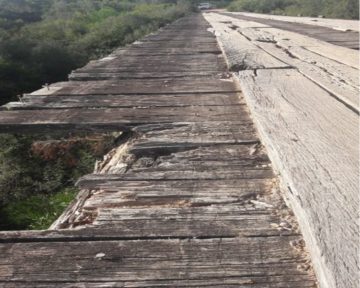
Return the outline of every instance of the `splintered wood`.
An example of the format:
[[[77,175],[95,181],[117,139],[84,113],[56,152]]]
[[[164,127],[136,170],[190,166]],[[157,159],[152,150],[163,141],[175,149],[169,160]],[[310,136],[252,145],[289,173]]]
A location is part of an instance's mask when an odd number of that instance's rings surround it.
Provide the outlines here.
[[[25,132],[89,130],[108,131],[123,131],[122,142],[98,163],[93,174],[85,176],[77,181],[81,191],[75,200],[48,231],[0,232],[0,287],[267,287],[316,287],[316,281],[296,221],[280,195],[278,184],[266,152],[261,144],[242,95],[227,71],[225,60],[213,34],[207,31],[210,27],[201,15],[194,15],[180,20],[129,46],[73,72],[69,82],[58,83],[23,97],[22,102],[8,104],[0,114],[2,132]]]

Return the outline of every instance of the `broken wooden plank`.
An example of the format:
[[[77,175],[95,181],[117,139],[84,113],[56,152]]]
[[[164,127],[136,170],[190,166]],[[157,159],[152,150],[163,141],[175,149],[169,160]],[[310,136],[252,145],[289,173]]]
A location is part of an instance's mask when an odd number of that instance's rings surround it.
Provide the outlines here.
[[[270,191],[273,184],[272,179],[250,179],[214,180],[203,180],[190,180],[186,181],[166,180],[159,181],[155,180],[143,181],[111,181],[100,184],[92,188],[93,189],[91,197],[86,201],[82,207],[88,209],[94,209],[132,207],[134,208],[139,207],[190,207],[209,206],[217,204],[242,203],[250,203],[249,200],[254,200],[258,197]]]
[[[256,169],[265,170],[270,167],[267,157],[261,149],[257,149],[258,144],[252,145],[217,145],[203,146],[201,145],[193,147],[189,146],[184,148],[167,146],[163,148],[144,147],[139,151],[136,147],[136,140],[135,143],[129,143],[124,147],[118,148],[119,157],[116,157],[116,153],[112,156],[111,165],[107,164],[100,170],[97,173],[117,174],[127,172],[163,172],[178,171],[180,176],[180,172],[191,170],[195,172],[202,172],[207,170],[218,171],[232,169],[234,172],[242,169],[258,170]]]
[[[215,31],[214,32],[222,46],[224,51],[226,51],[226,57],[230,71],[237,71],[250,69],[269,68],[284,68],[289,67],[289,65],[273,57],[257,47],[236,31],[236,27],[230,25],[223,22],[224,17],[214,13],[209,14],[205,14],[205,18],[211,23]]]
[[[135,155],[150,155],[194,149],[200,147],[206,147],[227,144],[252,144],[255,152],[258,147],[257,145],[259,142],[255,129],[251,121],[234,121],[232,122],[219,122],[183,123],[160,124],[148,125],[140,125],[133,129],[137,136],[136,143],[128,150]]]

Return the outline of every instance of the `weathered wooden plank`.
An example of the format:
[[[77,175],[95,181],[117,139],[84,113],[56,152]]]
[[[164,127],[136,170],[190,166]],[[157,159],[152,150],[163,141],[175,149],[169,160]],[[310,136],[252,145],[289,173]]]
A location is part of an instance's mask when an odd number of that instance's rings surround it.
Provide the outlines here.
[[[170,162],[179,161],[178,169],[184,169],[184,158],[189,157],[188,161],[193,161],[193,158],[203,159],[205,161],[218,161],[222,162],[226,159],[230,159],[234,158],[236,161],[230,160],[232,164],[239,165],[238,157],[244,156],[247,161],[253,158],[259,160],[258,164],[267,159],[263,157],[262,148],[256,135],[254,128],[250,122],[204,122],[200,123],[179,123],[148,125],[142,125],[138,126],[134,129],[129,141],[125,147],[122,146],[112,152],[110,158],[97,166],[96,173],[120,173],[120,171],[126,171],[131,167],[142,167],[141,163],[147,167],[156,167],[159,163],[170,160],[158,157],[181,152],[185,153],[173,155],[176,159]],[[240,144],[247,144],[250,146],[244,147],[235,147]],[[124,157],[130,159],[130,162],[124,162]],[[214,158],[209,158],[213,152]],[[225,148],[225,151],[218,151]]]
[[[300,23],[309,24],[315,26],[322,26],[336,30],[342,31],[346,31],[350,30],[359,32],[360,29],[358,20],[340,19],[331,19],[315,17],[295,17],[291,16],[273,15],[266,14],[250,13],[246,13],[242,12],[233,14],[242,14],[246,16],[252,16],[258,18],[263,18],[276,20],[296,23]]]
[[[211,23],[215,31],[214,32],[226,53],[228,65],[230,70],[235,71],[264,68],[284,68],[289,67],[289,65],[271,56],[262,50],[249,41],[243,36],[237,32],[235,28],[230,24],[225,23],[224,19],[233,19],[230,17],[224,18],[224,17],[214,13],[209,14],[205,14],[205,18]]]
[[[359,70],[357,63],[359,59],[359,55],[358,51],[356,51],[314,39],[310,37],[305,36],[290,32],[285,31],[278,29],[271,28],[263,32],[267,32],[273,34],[277,41],[279,45],[291,49],[290,45],[294,49],[303,48],[321,56],[325,59],[336,61],[340,67],[349,66],[358,70]],[[247,33],[245,29],[244,33]]]
[[[253,21],[267,25],[276,28],[289,31],[298,33],[312,37],[323,41],[330,42],[336,41],[339,37],[350,40],[359,40],[359,33],[354,31],[340,31],[324,27],[317,26],[303,23],[297,23],[281,21],[273,19],[267,19],[255,17],[236,14],[228,13],[223,13],[225,14],[238,19],[245,20]],[[338,42],[337,45],[348,47],[344,42]],[[358,51],[359,46],[355,47]]]
[[[202,278],[207,280],[209,286],[213,280],[216,284],[221,280],[231,278],[236,284],[247,284],[270,285],[274,287],[285,287],[284,284],[295,280],[294,285],[314,284],[307,274],[298,270],[297,266],[305,261],[289,248],[289,243],[295,237],[283,237],[247,238],[213,239],[159,240],[76,242],[70,242],[65,245],[61,243],[35,243],[1,244],[0,249],[4,257],[0,259],[1,267],[1,281],[5,286],[7,280],[14,279],[14,282],[38,283],[69,283],[81,281],[92,282],[118,282],[124,286],[140,287],[157,284],[168,285],[174,282],[196,286]],[[260,254],[259,251],[268,251]],[[48,258],[52,259],[51,265]]]
[[[214,73],[218,72],[220,74],[225,72],[222,69],[220,73],[218,67],[211,69],[207,69],[207,67],[201,67],[193,65],[193,67],[185,67],[185,70],[181,67],[174,67],[166,65],[159,64],[157,71],[150,70],[149,66],[144,67],[144,66],[140,67],[141,70],[136,67],[127,67],[119,66],[111,67],[102,63],[94,63],[96,64],[89,65],[82,68],[74,71],[73,73],[110,73],[108,74],[115,73],[133,73],[136,75],[143,75],[139,73],[143,73],[146,77],[150,72],[153,72],[155,75],[165,73],[169,73],[169,75],[175,75],[189,73],[207,73],[211,72]],[[220,77],[217,78],[221,79]]]
[[[193,71],[189,69],[189,71],[171,72],[166,71],[158,72],[137,72],[129,71],[110,73],[104,72],[106,73],[100,72],[101,73],[95,72],[88,73],[86,72],[74,72],[69,75],[69,80],[74,81],[100,80],[117,79],[150,79],[163,78],[167,79],[174,78],[184,78],[201,77],[199,76],[206,77],[210,77],[214,75],[219,73],[219,70],[197,71]],[[151,70],[149,66],[149,70]]]
[[[277,37],[276,41],[284,45],[296,46],[303,47],[326,58],[334,60],[338,62],[352,67],[358,69],[359,54],[358,51],[335,45],[304,35],[276,28],[266,27],[267,28],[255,27],[250,27],[246,23],[248,21],[242,21],[235,18],[228,14],[225,14],[228,16],[223,15],[223,21],[228,25],[233,25],[245,36],[251,39],[258,39],[260,33],[271,33],[273,37]],[[265,41],[274,40],[274,39],[264,39]]]
[[[154,165],[158,164],[160,166],[166,162],[165,166],[171,163],[177,163],[181,165],[181,162],[187,162],[190,168],[192,163],[206,164],[207,161],[214,162],[214,169],[219,161],[220,165],[224,162],[228,162],[229,166],[234,163],[241,165],[252,166],[252,165],[261,167],[268,162],[268,158],[262,148],[257,145],[213,145],[211,146],[199,147],[195,149],[191,149],[186,151],[181,151],[177,153],[165,154],[158,154],[156,160],[159,163],[154,163]],[[136,147],[136,141],[133,146]]]
[[[88,209],[117,208],[128,207],[186,207],[209,206],[216,204],[237,203],[247,203],[251,200],[253,200],[271,190],[273,184],[272,179],[234,179],[217,181],[201,180],[178,181],[172,180],[164,181],[111,181],[98,185],[92,189],[98,189],[92,193],[91,198],[82,206]]]
[[[127,72],[129,73],[128,78],[134,74],[139,78],[139,76],[147,76],[151,76],[150,72],[156,75],[169,78],[169,76],[173,76],[182,77],[186,76],[185,72],[191,73],[188,76],[196,76],[196,72],[201,76],[203,72],[211,71],[214,73],[224,71],[226,66],[224,58],[216,54],[203,53],[194,55],[190,54],[186,55],[182,55],[172,54],[168,55],[164,54],[159,56],[155,55],[136,55],[132,56],[127,54],[119,56],[112,57],[111,61],[95,61],[80,69],[78,69],[71,74],[72,80],[79,73],[121,73],[125,77]],[[156,66],[156,72],[152,67]],[[171,73],[168,75],[164,74],[167,72]]]
[[[36,287],[41,288],[46,287],[54,287],[78,288],[84,287],[95,288],[123,287],[162,287],[166,286],[175,287],[206,287],[210,288],[223,287],[231,287],[235,286],[245,288],[251,287],[260,288],[264,287],[264,278],[259,277],[262,281],[254,284],[252,280],[245,280],[233,277],[235,278],[213,279],[210,285],[209,280],[192,280],[191,282],[182,280],[170,280],[165,283],[157,281],[136,282],[135,284],[129,283],[127,282],[124,284],[117,282],[86,282],[80,281],[63,283],[65,282],[53,283],[49,286],[49,284],[44,284],[36,282]],[[312,281],[307,281],[295,276],[291,280],[286,280],[286,282],[279,277],[275,276],[270,279],[277,279],[276,288],[287,288],[292,287],[296,288],[313,287]],[[29,287],[28,284],[18,282],[15,284],[7,283],[5,287],[8,288],[16,288]]]
[[[195,78],[188,80],[178,79],[164,80],[152,79],[139,81],[135,79],[133,80],[114,80],[92,81],[84,81],[80,84],[76,82],[70,82],[65,85],[59,90],[52,94],[57,95],[67,95],[71,94],[76,95],[84,95],[95,94],[100,95],[107,94],[105,95],[114,94],[150,94],[183,93],[230,92],[234,92],[235,88],[233,82],[228,80],[210,79],[204,79],[203,77]]]
[[[260,208],[250,203],[246,206],[234,205],[228,205],[224,206],[214,205],[203,207],[190,207],[186,205],[179,207],[169,207],[157,205],[150,207],[113,208],[109,209],[103,208],[97,210],[95,220],[90,224],[73,229],[62,229],[66,226],[74,226],[75,222],[60,223],[56,230],[34,231],[18,231],[0,232],[0,243],[48,242],[92,241],[144,239],[167,238],[196,238],[238,237],[262,237],[288,235],[296,235],[297,231],[278,230],[274,224],[279,224],[281,219],[274,214],[271,209],[264,207]]]
[[[273,44],[269,43],[260,43],[259,46],[280,59],[294,66],[304,75],[336,97],[340,101],[359,113],[359,91],[360,87],[357,80],[359,71],[354,68],[342,64],[321,56],[299,47],[293,47],[278,49],[274,48]]]
[[[277,229],[272,226],[273,223],[279,223],[280,219],[271,213],[270,209],[261,209],[252,207],[249,203],[247,208],[231,205],[222,206],[214,205],[206,207],[187,207],[184,205],[180,208],[173,207],[169,208],[165,207],[155,207],[158,205],[153,205],[154,208],[130,209],[99,209],[98,215],[93,223],[94,227],[108,228],[112,233],[111,229],[116,229],[124,235],[128,234],[137,237],[191,237],[219,237],[223,236],[232,237],[238,237],[239,235],[247,237],[263,235],[268,236],[285,235]],[[292,231],[291,234],[296,234],[296,231]]]
[[[358,207],[358,193],[359,189],[358,176],[359,164],[357,160],[359,156],[358,145],[359,134],[358,127],[358,116],[323,90],[308,80],[296,71],[264,70],[259,70],[256,76],[249,71],[239,73],[239,79],[269,151],[272,159],[283,176],[286,185],[291,189],[288,194],[301,225],[313,256],[314,263],[318,269],[320,281],[335,286],[355,285],[358,266],[356,258],[357,250],[358,227],[356,223]],[[322,269],[330,269],[328,274]],[[345,230],[343,224],[347,222]]]
[[[182,56],[182,58],[190,57],[193,58],[194,54],[188,54],[182,55],[174,54],[174,57],[162,60],[149,58],[148,61],[146,58],[153,56],[156,57],[166,57],[166,55],[154,55],[152,54],[144,56],[144,55],[135,54],[134,56],[122,55],[119,57],[115,56],[111,61],[96,61],[92,62],[83,68],[77,70],[77,71],[92,68],[111,68],[118,71],[132,71],[141,72],[144,68],[147,73],[151,65],[158,65],[157,70],[152,72],[158,72],[167,71],[171,72],[186,71],[192,69],[195,71],[214,70],[224,68],[224,59],[217,54],[200,53],[197,55],[211,55],[215,57],[216,61],[208,61],[205,59],[198,61],[190,59],[183,60],[181,59],[176,59],[175,56]],[[133,61],[122,60],[128,57],[138,58]],[[144,51],[141,53],[146,53],[146,50]],[[162,51],[158,51],[159,53]]]
[[[59,109],[82,108],[113,108],[154,107],[173,107],[196,106],[211,106],[244,105],[244,102],[239,102],[239,95],[236,93],[226,93],[200,94],[168,94],[146,95],[93,95],[75,96],[71,95],[61,96],[56,95],[40,96],[26,95],[23,97],[21,102],[12,102],[4,105],[4,109],[15,110],[46,109]]]
[[[142,38],[139,42],[145,43],[148,42],[154,43],[163,42],[167,44],[169,42],[174,43],[179,42],[179,44],[183,44],[181,43],[185,41],[190,41],[195,44],[200,44],[200,45],[204,44],[215,45],[218,43],[216,41],[209,32],[205,35],[191,35],[190,37],[185,35],[178,35],[180,36],[174,38],[171,34],[173,32],[171,32],[167,35],[153,35],[146,37]]]
[[[178,41],[180,45],[182,42],[192,40],[190,41],[194,44],[198,44],[202,45],[203,44],[207,44],[211,45],[211,44],[215,45],[217,44],[216,39],[212,38],[210,33],[210,38],[209,36],[203,37],[205,36],[199,36],[191,38],[185,36],[183,37],[173,38],[169,39],[169,37],[156,36],[147,38],[144,38],[139,41],[140,42],[144,43],[149,42],[153,43],[164,42],[168,43],[177,44]]]
[[[82,73],[132,73],[145,76],[152,71],[156,75],[160,75],[167,72],[171,75],[181,75],[187,73],[200,73],[208,72],[217,73],[224,73],[225,61],[220,60],[218,64],[216,63],[206,63],[198,66],[196,62],[190,62],[186,63],[184,62],[177,64],[171,64],[159,63],[155,62],[151,65],[146,62],[134,65],[116,65],[100,63],[93,63],[80,69],[76,70],[73,74],[84,72]],[[152,65],[156,65],[157,68],[155,72]]]
[[[224,61],[222,56],[214,54],[206,53],[200,53],[202,54],[190,55],[183,55],[171,54],[158,56],[154,55],[149,55],[145,54],[142,56],[138,55],[134,56],[125,54],[126,55],[117,55],[110,61],[102,61],[92,62],[89,66],[93,65],[95,63],[100,64],[100,62],[103,66],[116,67],[125,67],[123,66],[133,67],[137,65],[141,67],[144,66],[150,66],[156,64],[170,68],[170,65],[176,65],[181,67],[181,65],[187,65],[196,64],[200,66],[205,66],[205,67],[210,65],[214,66],[219,65]],[[78,69],[83,70],[84,68]]]
[[[169,42],[164,41],[154,42],[145,42],[137,41],[132,44],[132,47],[136,47],[141,49],[146,48],[178,48],[176,49],[183,48],[204,49],[216,49],[217,47],[216,43],[197,42],[197,43],[192,41],[186,42],[188,41],[179,41],[175,42],[167,41]]]
[[[298,44],[301,37],[305,38],[301,45],[305,44],[308,37],[296,35],[295,33],[282,31],[278,29],[269,28],[267,29],[257,29],[249,28],[243,29],[239,28],[238,32],[246,35],[247,39],[257,47],[259,51],[265,51],[277,59],[280,59],[290,67],[297,68],[300,72],[313,81],[327,90],[341,101],[359,113],[359,99],[358,94],[359,90],[358,75],[358,70],[352,67],[335,61],[312,52]],[[224,47],[225,52],[231,56],[234,52],[230,44]],[[229,25],[241,25],[236,18]],[[229,17],[223,17],[223,20],[232,19]],[[251,67],[239,67],[245,69],[251,69]],[[236,43],[236,38],[229,40]]]
[[[158,151],[157,153],[164,151],[177,151],[186,150],[203,146],[211,146],[225,144],[255,144],[259,142],[255,129],[251,121],[244,121],[222,122],[182,123],[146,125],[138,126],[132,130],[137,134],[136,144],[131,149],[132,153],[139,155],[148,151]]]
[[[237,121],[231,122],[225,121],[203,122],[180,122],[164,124],[158,124],[140,125],[134,128],[133,131],[136,135],[136,141],[133,145],[132,150],[143,149],[150,149],[150,147],[163,146],[164,148],[179,145],[184,145],[183,148],[196,148],[202,146],[206,147],[224,144],[259,144],[255,129],[250,119],[247,122],[244,118],[243,121]]]
[[[331,46],[327,45],[320,45],[312,46],[308,45],[310,46],[306,46],[306,49],[323,56],[334,60],[352,67],[358,69],[358,65],[354,64],[359,61],[359,54],[358,52],[351,49],[344,48],[342,49],[334,49],[335,45]]]
[[[120,54],[122,55],[143,56],[157,55],[157,56],[173,54],[184,55],[192,55],[205,53],[206,54],[215,54],[217,55],[222,53],[218,46],[210,45],[212,47],[206,46],[202,46],[198,47],[198,46],[184,48],[174,47],[156,47],[152,48],[150,47],[146,47],[142,48],[137,46],[133,46],[128,49],[124,50],[120,49],[115,50],[112,54],[116,56]]]
[[[91,174],[81,177],[76,184],[81,188],[91,189],[105,183],[113,181],[122,180],[127,181],[140,180],[214,180],[237,179],[264,179],[273,178],[275,173],[270,169],[255,169],[240,167],[231,167],[229,168],[224,168],[217,170],[209,171],[204,169],[199,171],[188,169],[190,170],[152,169],[144,169],[142,172],[139,168],[136,173],[106,174]]]
[[[123,146],[119,148],[119,156],[113,155],[110,163],[105,163],[104,167],[96,172],[101,174],[104,173],[117,174],[127,172],[154,172],[175,171],[179,172],[191,170],[195,172],[203,172],[207,170],[218,171],[224,172],[226,170],[233,169],[233,175],[241,169],[246,170],[267,170],[270,166],[267,157],[261,149],[257,149],[258,144],[254,145],[216,145],[192,147],[190,146],[182,148],[175,146],[166,146],[162,149],[157,147],[144,147],[139,151],[136,147],[136,140],[134,144],[128,144],[125,151]],[[124,161],[124,158],[129,160]]]
[[[284,30],[275,28],[249,28],[245,21],[238,21],[238,19],[233,17],[227,17],[225,21],[229,24],[235,22],[237,26],[246,37],[253,39],[258,37],[259,30],[265,33],[267,31],[271,31],[273,35],[278,35],[279,40],[277,41],[285,45],[290,43],[287,39],[291,39],[291,46],[297,46],[304,47],[309,50],[322,56],[336,61],[354,68],[358,70],[359,55],[358,51],[335,45],[314,38],[289,31]],[[232,15],[226,14],[230,16]],[[256,32],[254,37],[254,33]]]
[[[96,63],[92,64],[89,68],[91,69],[90,72],[96,72],[90,68],[98,69],[103,69],[105,73],[114,71],[118,73],[137,73],[148,73],[153,71],[155,75],[157,74],[161,75],[163,73],[167,72],[172,73],[176,75],[175,73],[190,73],[212,71],[214,74],[223,72],[226,66],[225,61],[220,61],[217,63],[211,62],[207,62],[202,64],[195,61],[186,63],[187,62],[180,62],[178,63],[174,62],[162,63],[154,61],[152,62],[145,62],[145,61],[138,64],[131,65],[115,64],[110,64],[104,65],[104,63]],[[158,68],[154,71],[154,66]],[[200,78],[195,76],[194,74],[193,78]],[[103,71],[99,70],[100,74]],[[107,69],[108,71],[104,70]]]
[[[143,124],[181,122],[221,121],[225,120],[227,121],[245,119],[249,119],[249,115],[238,115],[242,108],[236,106],[198,106],[176,107],[158,107],[136,108],[132,109],[126,108],[86,109],[60,109],[34,110],[0,111],[0,130],[2,133],[27,132],[43,132],[45,133],[54,129],[79,129],[121,131],[128,130],[132,127]]]

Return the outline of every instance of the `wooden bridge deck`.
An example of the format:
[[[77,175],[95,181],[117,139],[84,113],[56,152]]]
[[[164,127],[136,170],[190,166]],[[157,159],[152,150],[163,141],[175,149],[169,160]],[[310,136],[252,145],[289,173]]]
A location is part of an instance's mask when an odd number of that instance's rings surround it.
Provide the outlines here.
[[[9,111],[0,112],[0,132],[37,132],[81,130],[122,131],[121,145],[109,153],[104,161],[98,165],[94,173],[79,180],[81,191],[76,200],[48,231],[0,232],[0,287],[286,287],[315,287],[315,279],[299,232],[291,211],[284,205],[277,182],[267,155],[260,141],[242,95],[227,71],[225,60],[212,33],[206,31],[210,26],[201,15],[194,15],[179,21],[144,39],[101,60],[91,62],[87,66],[72,73],[70,82],[55,84],[24,97],[21,102],[8,105]]]
[[[275,19],[269,19],[256,17],[256,15],[248,15],[229,13],[223,13],[223,15],[227,15],[241,20],[257,22],[275,28],[289,31],[298,33],[304,35],[327,42],[333,44],[352,49],[359,50],[359,31],[345,31],[337,30],[327,27],[317,25],[313,25],[306,23],[299,23],[288,21],[282,21]]]
[[[298,219],[305,239],[311,254],[320,287],[357,287],[360,268],[358,259],[360,230],[358,220],[359,208],[359,51],[319,40],[321,35],[327,36],[329,41],[337,32],[325,34],[322,28],[317,29],[319,35],[305,36],[307,28],[300,24],[287,25],[284,21],[266,22],[253,18],[244,18],[235,13],[208,13],[204,16],[210,22],[226,56],[230,68],[239,82],[249,108],[275,170],[281,175],[282,185]],[[291,32],[294,26],[303,31]],[[336,26],[339,21],[333,20]],[[332,23],[328,19],[327,26]]]

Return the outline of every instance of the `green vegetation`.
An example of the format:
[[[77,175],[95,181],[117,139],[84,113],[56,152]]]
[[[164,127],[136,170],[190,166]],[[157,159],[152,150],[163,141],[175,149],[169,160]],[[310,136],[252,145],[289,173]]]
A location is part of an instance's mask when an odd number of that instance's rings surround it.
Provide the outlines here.
[[[37,230],[46,229],[56,220],[75,197],[78,191],[74,188],[64,188],[58,192],[48,195],[34,195],[27,198],[14,200],[0,210],[1,223],[0,229],[6,230],[13,229],[33,229]]]
[[[152,1],[140,0],[136,1],[124,0],[0,0],[0,105],[18,99],[17,95],[35,90],[45,84],[65,80],[70,71],[84,65],[90,60],[107,54],[117,47],[132,42],[142,36],[182,16],[190,10],[190,3],[185,0],[164,0]]]
[[[70,71],[86,64],[89,60],[101,57],[109,53],[117,47],[127,44],[171,22],[189,12],[193,8],[189,0],[0,0],[0,105],[17,100],[19,95],[36,90],[45,84],[65,80]],[[106,136],[96,137],[87,135],[66,137],[62,135],[44,136],[0,135],[0,230],[27,229],[43,229],[48,227],[62,212],[77,192],[73,187],[75,182],[80,176],[92,172],[96,159],[101,158],[113,144],[114,138]]]
[[[316,17],[320,15],[330,18],[359,19],[359,0],[235,0],[228,6],[228,10],[233,11],[241,11],[271,14],[296,16],[298,15],[305,16]]]
[[[232,0],[218,0],[208,1],[204,0],[201,0],[197,1],[197,3],[206,2],[208,2],[214,5],[216,9],[217,8],[225,8],[230,4]]]
[[[77,191],[73,187],[77,179],[83,175],[93,171],[95,161],[99,159],[113,147],[116,135],[108,135],[81,135],[53,140],[58,135],[48,136],[1,135],[0,140],[0,230],[21,229],[41,229],[46,228],[58,217],[73,198]]]

